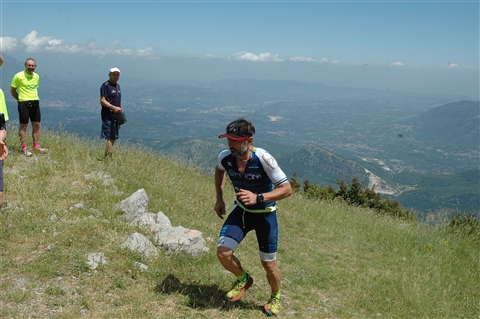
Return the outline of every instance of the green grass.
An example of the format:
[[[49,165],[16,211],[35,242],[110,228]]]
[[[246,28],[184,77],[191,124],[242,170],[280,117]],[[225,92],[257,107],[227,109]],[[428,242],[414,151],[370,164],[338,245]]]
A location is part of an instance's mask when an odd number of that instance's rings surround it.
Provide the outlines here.
[[[261,307],[269,297],[269,286],[259,261],[254,234],[250,234],[239,247],[237,254],[245,267],[255,279],[255,283],[239,303],[227,304],[223,297],[235,279],[223,270],[215,255],[216,239],[222,223],[213,210],[215,197],[213,178],[178,161],[169,160],[141,147],[117,143],[112,161],[98,161],[104,150],[104,141],[79,138],[74,135],[43,130],[41,145],[50,149],[48,154],[27,158],[19,153],[15,128],[9,130],[8,145],[16,154],[7,158],[4,169],[5,179],[4,208],[0,216],[0,318],[80,318],[263,318]],[[310,318],[480,318],[480,255],[478,243],[437,228],[406,222],[342,203],[310,200],[296,194],[279,203],[280,243],[278,258],[283,277],[284,307],[279,317]],[[176,254],[148,259],[119,247],[135,231],[152,238],[150,231],[130,226],[113,206],[140,188],[144,188],[149,198],[149,212],[156,213],[162,211],[172,220],[172,225],[201,230],[211,252],[198,256]],[[108,263],[92,271],[86,265],[87,253],[104,252]],[[133,265],[136,260],[150,267],[143,273]],[[110,183],[104,181],[110,175]]]

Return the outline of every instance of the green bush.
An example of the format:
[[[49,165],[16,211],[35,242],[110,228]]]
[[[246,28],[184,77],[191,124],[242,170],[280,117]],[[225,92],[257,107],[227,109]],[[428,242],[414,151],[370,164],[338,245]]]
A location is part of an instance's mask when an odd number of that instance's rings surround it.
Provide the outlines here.
[[[459,212],[452,212],[447,219],[447,230],[450,232],[457,233],[467,237],[472,238],[480,243],[480,223],[477,214],[479,213],[474,213],[466,215]]]
[[[371,209],[383,214],[389,215],[411,221],[417,221],[418,215],[409,209],[404,209],[398,201],[387,199],[382,199],[381,195],[375,192],[373,188],[364,187],[363,183],[354,178],[349,185],[344,180],[338,180],[339,189],[337,190],[332,186],[330,185],[323,187],[316,184],[310,184],[309,180],[305,180],[304,183],[303,192],[307,198],[326,200],[332,200],[336,198],[340,198],[350,205]],[[293,190],[300,191],[300,184],[298,181],[296,172],[291,178]]]
[[[321,187],[315,184],[311,185],[307,179],[304,183],[304,192],[307,197],[308,198],[317,199],[328,200],[332,200],[334,199],[336,195],[336,191],[334,187],[332,186]]]

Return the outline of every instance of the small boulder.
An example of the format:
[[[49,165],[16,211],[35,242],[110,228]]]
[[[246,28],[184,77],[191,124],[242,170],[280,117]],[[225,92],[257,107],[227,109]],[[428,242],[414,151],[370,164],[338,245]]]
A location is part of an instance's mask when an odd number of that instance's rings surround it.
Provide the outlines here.
[[[119,247],[123,248],[127,248],[133,251],[137,251],[143,255],[147,257],[153,256],[157,256],[158,254],[157,248],[153,245],[154,244],[143,235],[139,233],[135,233],[131,235],[130,235],[126,242]]]

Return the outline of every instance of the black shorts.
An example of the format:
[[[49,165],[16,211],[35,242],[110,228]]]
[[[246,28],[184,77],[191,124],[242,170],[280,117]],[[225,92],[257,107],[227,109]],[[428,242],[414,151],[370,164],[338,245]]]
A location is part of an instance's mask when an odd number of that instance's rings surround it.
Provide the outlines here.
[[[32,122],[41,122],[41,114],[38,100],[35,100],[31,101],[26,101],[18,102],[18,104],[19,120],[20,124],[28,124],[29,120]]]
[[[102,118],[101,138],[103,139],[112,140],[117,140],[119,137],[119,130],[120,126],[114,120],[112,115],[111,112],[102,112],[101,116]]]
[[[218,246],[225,246],[230,248],[235,251],[236,247],[245,237],[250,230],[255,230],[259,249],[262,260],[267,261],[275,258],[278,244],[278,225],[275,211],[267,213],[253,213],[244,211],[240,206],[235,206],[225,221],[220,233]]]

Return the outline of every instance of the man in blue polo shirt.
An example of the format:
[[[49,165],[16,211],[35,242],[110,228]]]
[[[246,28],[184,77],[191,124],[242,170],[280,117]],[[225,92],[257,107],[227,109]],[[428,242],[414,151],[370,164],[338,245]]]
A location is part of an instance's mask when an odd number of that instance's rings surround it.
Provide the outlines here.
[[[100,90],[100,103],[102,107],[101,112],[102,125],[101,136],[102,138],[107,140],[105,154],[105,158],[112,156],[113,146],[119,135],[119,125],[114,118],[114,114],[122,111],[121,104],[121,90],[118,81],[120,77],[120,70],[116,67],[109,69],[109,80],[102,84]]]
[[[224,268],[236,276],[237,280],[233,287],[227,294],[227,299],[232,302],[240,299],[248,288],[253,284],[253,278],[242,267],[241,263],[234,253],[237,247],[250,230],[255,230],[258,244],[261,262],[266,272],[271,291],[270,299],[264,307],[265,313],[270,316],[279,314],[282,300],[280,291],[281,279],[281,274],[276,262],[276,256],[278,240],[278,227],[276,213],[276,201],[286,198],[292,194],[292,188],[285,174],[281,169],[272,155],[263,149],[252,146],[255,129],[253,124],[243,119],[239,119],[227,125],[226,132],[218,137],[227,137],[229,149],[223,151],[219,154],[215,175],[216,202],[215,211],[222,220],[226,212],[223,191],[227,174],[235,189],[236,201],[221,230],[217,246],[217,257]]]

